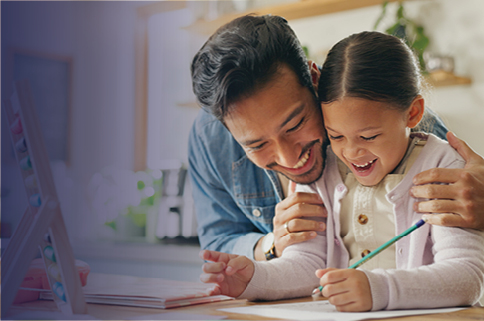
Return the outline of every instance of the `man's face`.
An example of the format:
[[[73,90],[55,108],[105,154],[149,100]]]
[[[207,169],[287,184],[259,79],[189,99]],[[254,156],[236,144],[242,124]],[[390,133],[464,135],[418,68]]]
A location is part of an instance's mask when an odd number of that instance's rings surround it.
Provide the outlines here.
[[[324,162],[323,149],[326,138],[322,117],[318,102],[309,90],[300,84],[294,72],[286,66],[281,66],[273,79],[267,84],[248,98],[244,98],[234,103],[233,111],[223,120],[234,137],[244,149],[249,159],[259,167],[277,171],[296,183],[309,184],[318,179],[322,174]]]

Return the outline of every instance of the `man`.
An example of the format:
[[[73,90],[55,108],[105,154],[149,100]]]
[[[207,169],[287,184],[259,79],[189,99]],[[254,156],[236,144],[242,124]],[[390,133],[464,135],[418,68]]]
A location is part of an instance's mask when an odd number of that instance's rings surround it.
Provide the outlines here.
[[[219,29],[198,52],[192,63],[192,77],[194,93],[203,109],[193,125],[189,143],[189,170],[192,181],[198,222],[198,231],[202,248],[243,255],[258,260],[268,260],[279,256],[288,245],[314,238],[317,231],[325,230],[324,219],[326,213],[321,200],[316,194],[292,193],[288,189],[289,181],[309,185],[321,176],[324,164],[324,152],[327,142],[323,121],[315,90],[320,72],[314,63],[308,62],[294,33],[283,18],[275,16],[246,16],[237,19]],[[415,198],[433,199],[416,203],[416,210],[425,213],[446,213],[432,216],[430,223],[484,229],[484,160],[461,141],[449,135],[449,142],[468,161],[465,169],[436,169],[419,174],[414,180],[416,185],[411,192]],[[445,132],[442,123],[431,114],[426,122],[431,132],[443,137]],[[427,185],[441,182],[450,184]]]

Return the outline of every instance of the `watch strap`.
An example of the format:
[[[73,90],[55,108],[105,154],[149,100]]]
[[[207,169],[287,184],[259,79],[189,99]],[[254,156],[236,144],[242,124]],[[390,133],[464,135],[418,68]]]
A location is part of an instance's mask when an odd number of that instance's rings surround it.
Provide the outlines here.
[[[273,242],[272,246],[269,251],[268,251],[264,253],[265,255],[266,260],[268,261],[273,259],[276,258],[275,251],[275,246]]]

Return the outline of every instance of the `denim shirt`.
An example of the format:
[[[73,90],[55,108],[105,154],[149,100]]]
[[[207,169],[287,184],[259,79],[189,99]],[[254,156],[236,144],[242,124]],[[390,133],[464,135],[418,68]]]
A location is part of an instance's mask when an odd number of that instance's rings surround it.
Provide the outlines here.
[[[192,181],[192,187],[198,226],[197,231],[202,249],[207,249],[242,255],[254,259],[253,253],[255,246],[260,238],[273,230],[273,219],[275,212],[275,206],[284,198],[282,188],[276,173],[272,171],[259,168],[250,161],[242,148],[222,123],[205,111],[200,111],[193,125],[189,138],[189,174]],[[445,139],[446,128],[440,119],[430,112],[422,122],[423,126],[419,128]]]

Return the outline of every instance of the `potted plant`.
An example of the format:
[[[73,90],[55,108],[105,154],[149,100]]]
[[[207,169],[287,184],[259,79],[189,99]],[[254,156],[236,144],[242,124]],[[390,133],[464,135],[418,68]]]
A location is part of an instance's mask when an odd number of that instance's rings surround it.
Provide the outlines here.
[[[387,33],[403,39],[409,47],[413,49],[419,60],[420,66],[423,73],[427,73],[424,58],[424,53],[429,44],[430,40],[425,33],[424,27],[410,19],[405,15],[403,3],[399,1],[399,6],[395,16],[396,22],[384,31]],[[384,1],[382,8],[382,12],[376,21],[373,29],[376,30],[385,16],[386,16],[388,1]]]

